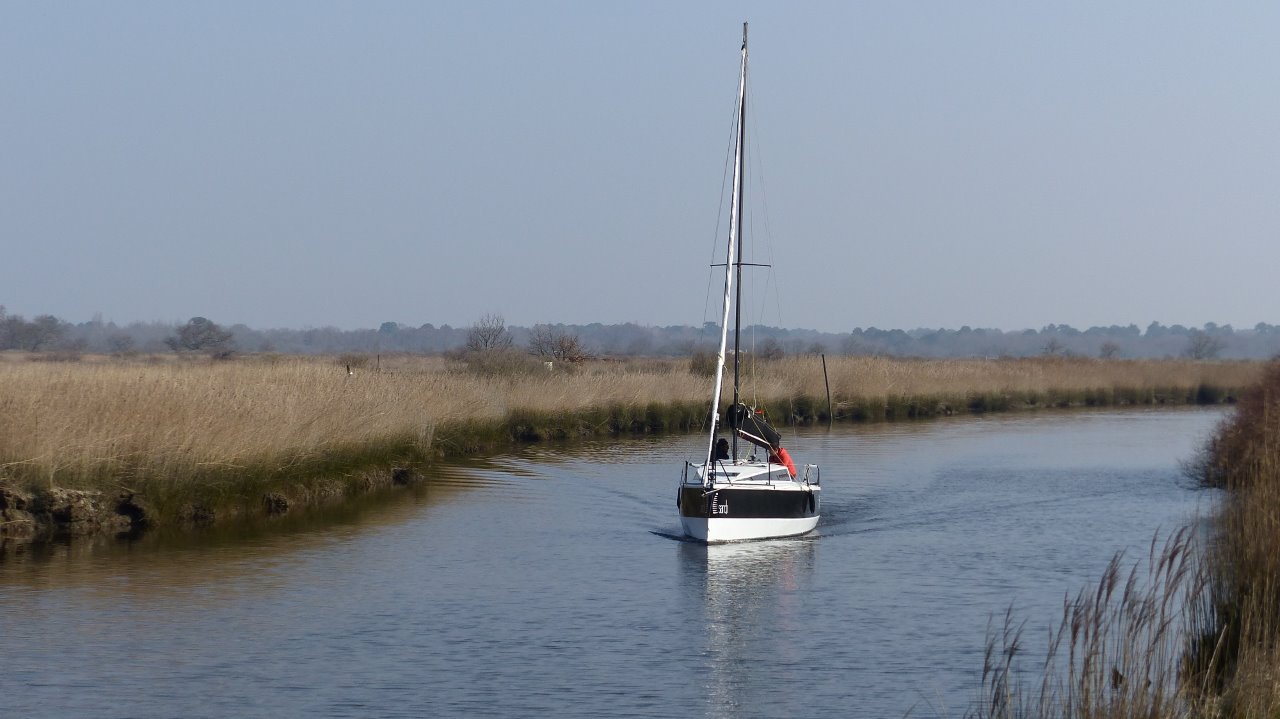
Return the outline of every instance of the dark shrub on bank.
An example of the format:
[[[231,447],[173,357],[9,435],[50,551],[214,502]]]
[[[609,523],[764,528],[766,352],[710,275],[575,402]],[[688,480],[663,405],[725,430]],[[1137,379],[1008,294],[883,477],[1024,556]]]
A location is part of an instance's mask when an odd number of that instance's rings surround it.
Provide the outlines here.
[[[542,361],[523,352],[510,348],[503,348],[480,351],[469,351],[456,355],[465,365],[468,370],[477,374],[493,376],[529,374],[537,372],[545,373],[547,369]]]
[[[689,373],[699,376],[711,377],[715,374],[717,366],[717,354],[705,351],[696,351],[690,356],[689,363]]]
[[[1277,716],[1280,711],[1280,686],[1274,679],[1280,671],[1280,553],[1276,549],[1280,544],[1280,361],[1266,366],[1260,382],[1240,395],[1235,412],[1222,422],[1193,467],[1203,483],[1227,490],[1215,522],[1215,541],[1206,549],[1204,563],[1211,577],[1209,598],[1198,614],[1187,659],[1187,675],[1197,677],[1197,683],[1215,699],[1217,717]]]
[[[1234,413],[1224,420],[1190,468],[1206,486],[1225,488],[1260,481],[1276,481],[1268,472],[1274,473],[1280,439],[1280,362],[1273,362],[1265,367],[1261,381],[1241,394]],[[1222,390],[1207,390],[1203,384],[1197,394],[1197,401],[1207,399],[1206,394],[1220,395]]]

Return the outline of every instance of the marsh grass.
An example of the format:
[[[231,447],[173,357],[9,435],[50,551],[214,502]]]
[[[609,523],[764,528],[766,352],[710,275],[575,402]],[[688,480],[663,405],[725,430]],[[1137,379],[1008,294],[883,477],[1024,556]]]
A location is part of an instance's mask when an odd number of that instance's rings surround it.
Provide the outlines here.
[[[1007,613],[1003,625],[989,630],[980,706],[971,714],[980,717],[1196,717],[1227,719],[1280,716],[1280,518],[1280,362],[1262,370],[1258,383],[1242,392],[1234,412],[1223,420],[1199,457],[1187,467],[1206,485],[1225,489],[1224,497],[1199,541],[1190,527],[1177,532],[1158,550],[1154,541],[1142,573],[1137,565],[1125,576],[1117,556],[1098,583],[1066,603],[1058,629],[1051,636],[1046,660],[1032,671],[1019,664],[1023,627]]]
[[[362,490],[373,474],[422,465],[432,459],[494,450],[509,442],[693,430],[707,426],[711,381],[683,360],[596,361],[550,371],[541,363],[460,357],[380,356],[374,370],[366,358],[263,355],[218,362],[161,355],[115,358],[87,356],[78,362],[32,362],[20,354],[0,353],[0,480],[30,489],[45,487],[116,489],[144,495],[162,521],[191,504],[250,507],[270,490],[305,500]],[[1207,395],[1221,401],[1254,379],[1257,364],[1232,363],[1059,360],[896,360],[880,358],[829,359],[835,420],[880,421],[1029,407],[1196,402]],[[824,422],[828,416],[820,364],[812,357],[747,364],[744,399],[766,409],[777,424]]]
[[[1181,529],[1162,543],[1153,538],[1147,557],[1126,567],[1123,555],[1115,555],[1096,584],[1083,589],[1073,598],[1064,598],[1059,624],[1050,632],[1043,657],[1023,657],[1025,624],[1015,620],[1012,610],[1006,613],[1002,625],[989,630],[984,660],[982,701],[969,715],[986,719],[1077,717],[1174,717],[1195,715],[1198,694],[1186,691],[1193,683],[1184,661],[1185,636],[1199,614],[1189,610],[1204,599],[1207,579],[1192,528]],[[1024,668],[1029,660],[1035,670]]]
[[[1188,659],[1201,675],[1206,695],[1213,698],[1214,717],[1272,717],[1280,715],[1280,550],[1280,423],[1280,362],[1268,365],[1259,383],[1242,394],[1236,410],[1219,427],[1195,466],[1203,483],[1227,490],[1215,520],[1215,540],[1204,561],[1211,577],[1210,596],[1200,615]]]
[[[929,360],[846,357],[828,359],[834,420],[881,421],[922,418],[968,412],[1001,411],[1024,408],[1182,404],[1213,404],[1232,401],[1236,393],[1256,380],[1259,364],[1248,362],[1213,363],[1169,360],[1110,361],[1073,358]],[[748,365],[748,379],[759,377],[757,392],[772,411],[802,422],[826,421],[826,401],[820,365],[812,358],[799,357]],[[791,403],[777,408],[779,400]]]

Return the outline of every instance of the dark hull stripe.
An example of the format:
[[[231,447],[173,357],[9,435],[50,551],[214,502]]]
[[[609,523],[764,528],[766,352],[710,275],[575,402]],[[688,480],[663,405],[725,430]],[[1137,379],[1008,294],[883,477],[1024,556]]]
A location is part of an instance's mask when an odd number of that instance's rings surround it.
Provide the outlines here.
[[[738,488],[719,488],[710,492],[700,487],[681,487],[678,499],[682,516],[710,518],[801,518],[812,517],[820,513],[820,499],[818,493],[796,491]]]

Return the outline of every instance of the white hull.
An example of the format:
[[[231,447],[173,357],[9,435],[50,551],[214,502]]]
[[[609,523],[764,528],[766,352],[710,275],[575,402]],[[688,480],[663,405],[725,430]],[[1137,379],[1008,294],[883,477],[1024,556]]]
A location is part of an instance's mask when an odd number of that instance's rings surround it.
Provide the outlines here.
[[[680,517],[684,533],[695,540],[712,543],[784,537],[799,535],[812,531],[819,521],[819,514],[810,517],[794,518],[718,518]]]
[[[798,479],[792,479],[784,466],[775,463],[744,461],[733,463],[727,461],[715,465],[709,477],[706,465],[686,464],[686,474],[678,491],[677,503],[684,533],[693,540],[710,543],[785,537],[807,533],[816,527],[821,513],[821,495],[816,466],[806,465]]]

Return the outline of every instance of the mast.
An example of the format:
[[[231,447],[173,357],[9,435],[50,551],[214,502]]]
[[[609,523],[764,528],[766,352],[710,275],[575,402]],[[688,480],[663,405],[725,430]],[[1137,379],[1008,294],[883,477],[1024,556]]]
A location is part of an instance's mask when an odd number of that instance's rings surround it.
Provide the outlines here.
[[[714,449],[719,422],[719,406],[726,360],[729,315],[733,293],[735,268],[740,280],[741,268],[737,255],[741,242],[742,192],[744,157],[744,124],[747,57],[747,25],[744,21],[739,91],[739,119],[737,133],[729,235],[727,246],[726,271],[723,302],[722,331],[717,361],[715,388],[713,393],[712,422],[706,464],[706,481],[710,483],[710,471],[714,461]],[[738,401],[739,366],[738,359],[740,307],[735,322],[734,404]],[[735,432],[732,438],[733,448],[731,456],[736,460],[737,438]]]
[[[737,228],[737,261],[735,265],[737,284],[735,303],[734,348],[735,352],[734,359],[733,406],[736,410],[739,403],[740,365],[740,344],[742,277],[742,246],[743,200],[745,179],[743,171],[745,166],[746,100],[747,46],[747,23],[743,22],[741,85],[739,101],[738,125],[737,166],[735,173],[739,177],[736,200],[737,204],[736,211],[738,219]],[[738,438],[735,431],[731,437],[731,458],[737,460]]]

